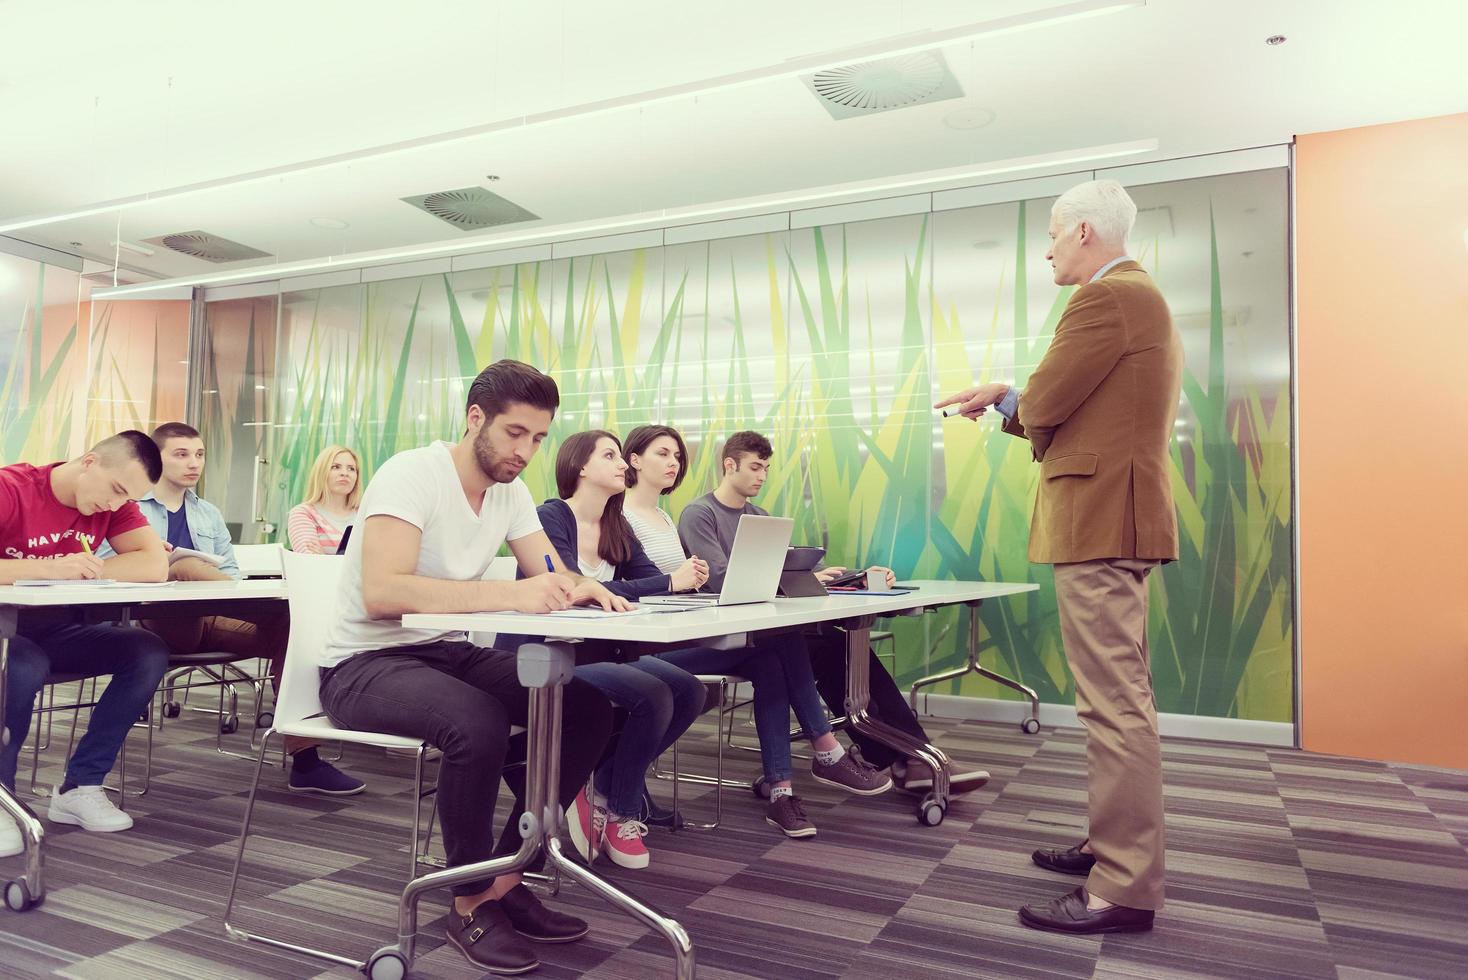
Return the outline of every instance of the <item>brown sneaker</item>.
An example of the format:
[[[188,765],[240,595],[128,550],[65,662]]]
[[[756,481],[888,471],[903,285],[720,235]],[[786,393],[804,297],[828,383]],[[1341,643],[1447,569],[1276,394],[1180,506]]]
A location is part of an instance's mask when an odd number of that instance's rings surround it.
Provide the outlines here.
[[[894,772],[893,780],[896,788],[901,792],[922,796],[933,789],[933,772],[927,764],[915,759],[909,759],[903,772],[899,775]],[[982,769],[962,772],[955,772],[950,775],[949,796],[957,796],[972,792],[984,786],[990,780],[990,774]]]
[[[817,834],[817,830],[806,814],[799,799],[793,795],[781,795],[770,802],[767,808],[766,822],[791,838],[804,838],[813,837]]]
[[[817,781],[839,787],[856,795],[875,796],[886,792],[892,788],[892,779],[885,771],[876,769],[860,761],[848,752],[833,764],[824,764],[818,758],[812,761],[812,775]]]

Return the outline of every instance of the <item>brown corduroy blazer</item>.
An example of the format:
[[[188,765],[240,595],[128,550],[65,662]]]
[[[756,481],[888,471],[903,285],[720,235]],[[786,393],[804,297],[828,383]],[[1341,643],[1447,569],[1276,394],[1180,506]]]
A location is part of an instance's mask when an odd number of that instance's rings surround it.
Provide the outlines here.
[[[1037,563],[1064,563],[1106,558],[1177,559],[1178,553],[1177,521],[1170,479],[1169,451],[1180,393],[1183,349],[1165,300],[1151,278],[1135,260],[1117,264],[1099,279],[1076,288],[1063,313],[1052,342],[1020,394],[1016,419],[1005,422],[1004,431],[1029,439],[1042,472],[1032,520],[1028,559]]]

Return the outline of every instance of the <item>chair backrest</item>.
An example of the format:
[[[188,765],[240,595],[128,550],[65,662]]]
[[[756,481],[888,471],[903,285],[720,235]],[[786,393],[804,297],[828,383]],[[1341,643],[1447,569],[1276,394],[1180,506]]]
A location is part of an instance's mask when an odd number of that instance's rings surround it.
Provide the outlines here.
[[[500,556],[492,559],[489,567],[481,579],[487,581],[511,581],[515,579],[518,568],[518,561],[512,556]],[[469,632],[468,637],[469,642],[482,647],[493,647],[497,637],[497,633],[487,632]]]
[[[514,580],[518,569],[518,561],[512,556],[500,556],[492,559],[489,567],[482,577],[483,580],[490,581]]]
[[[283,547],[278,544],[257,544],[255,545],[234,545],[234,552],[243,578],[277,577],[283,575],[282,562]]]
[[[277,727],[321,714],[319,656],[326,644],[330,625],[335,620],[341,577],[345,570],[346,558],[334,555],[313,555],[284,552],[282,557],[291,622],[286,656],[276,703],[275,722]]]

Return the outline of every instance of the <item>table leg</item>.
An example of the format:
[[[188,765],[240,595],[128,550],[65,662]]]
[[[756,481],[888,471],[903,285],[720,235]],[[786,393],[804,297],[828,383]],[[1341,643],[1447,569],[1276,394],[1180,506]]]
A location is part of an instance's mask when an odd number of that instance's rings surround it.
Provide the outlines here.
[[[4,886],[4,902],[14,911],[24,911],[42,902],[45,896],[44,873],[44,855],[42,841],[42,825],[29,808],[9,788],[0,786],[0,808],[15,820],[20,830],[24,851],[25,870],[22,877],[6,882]],[[7,746],[11,736],[5,720],[5,705],[8,692],[8,662],[11,638],[15,635],[19,612],[13,607],[0,607],[0,737]]]
[[[847,690],[845,705],[849,727],[929,766],[934,774],[933,790],[919,802],[918,813],[923,822],[933,826],[940,822],[948,804],[951,763],[945,753],[934,745],[895,728],[870,714],[870,649],[869,636],[875,617],[867,616],[843,622],[847,647]]]
[[[971,609],[968,627],[967,662],[962,666],[919,679],[911,686],[908,699],[913,711],[917,710],[916,694],[920,688],[958,678],[972,672],[1025,695],[1030,704],[1030,716],[1021,722],[1021,730],[1028,734],[1035,734],[1040,730],[1039,711],[1039,699],[1036,691],[1020,682],[982,666],[979,660],[980,642],[980,622],[979,611],[982,600],[976,600],[965,604]]]
[[[617,908],[659,930],[673,946],[679,980],[690,980],[695,975],[692,943],[683,928],[563,854],[559,838],[564,813],[558,796],[562,710],[562,686],[571,679],[575,656],[569,643],[550,642],[523,644],[518,653],[519,679],[530,691],[527,736],[526,805],[519,826],[523,844],[514,855],[438,871],[414,879],[405,886],[399,903],[398,944],[378,950],[366,963],[365,972],[372,978],[374,964],[397,961],[409,968],[414,955],[417,927],[417,904],[423,894],[436,888],[518,872],[529,866],[543,849],[552,863]]]

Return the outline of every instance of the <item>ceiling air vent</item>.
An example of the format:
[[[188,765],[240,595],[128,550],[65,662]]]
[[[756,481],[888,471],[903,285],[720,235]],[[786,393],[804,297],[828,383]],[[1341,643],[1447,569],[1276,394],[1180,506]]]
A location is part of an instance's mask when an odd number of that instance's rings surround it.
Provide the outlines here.
[[[402,198],[403,201],[428,213],[462,230],[479,230],[512,223],[537,220],[539,216],[482,187],[467,187]]]
[[[253,258],[267,258],[271,254],[207,232],[196,230],[165,235],[143,240],[149,244],[156,244],[176,252],[215,263],[224,263]]]
[[[822,70],[801,78],[834,119],[840,120],[961,97],[965,94],[940,51],[931,51],[851,64]]]

